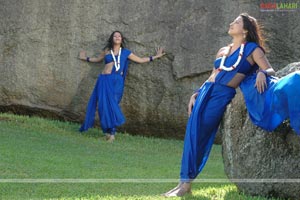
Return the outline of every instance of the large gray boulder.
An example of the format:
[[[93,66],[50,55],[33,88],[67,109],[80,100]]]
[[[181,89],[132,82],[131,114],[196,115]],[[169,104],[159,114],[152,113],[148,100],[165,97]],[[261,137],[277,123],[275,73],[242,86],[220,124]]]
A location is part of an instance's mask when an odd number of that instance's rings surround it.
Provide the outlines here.
[[[237,1],[201,1],[197,0],[185,1],[136,0],[130,1],[104,0],[75,1],[71,0],[32,0],[28,1],[12,0],[0,0],[0,111],[12,111],[16,113],[37,115],[79,122],[83,121],[88,100],[98,75],[103,68],[104,64],[92,64],[81,61],[76,58],[80,50],[88,50],[88,56],[97,55],[104,45],[111,32],[117,29],[123,31],[129,40],[128,47],[139,56],[149,56],[155,54],[154,49],[159,45],[165,47],[168,54],[163,58],[154,62],[141,65],[131,63],[126,83],[124,96],[121,105],[128,122],[119,130],[139,134],[183,138],[187,117],[187,104],[190,96],[208,77],[212,68],[215,55],[219,48],[226,45],[230,42],[227,32],[230,22],[240,13],[246,11],[263,21],[267,32],[271,33],[269,37],[271,53],[270,58],[276,69],[287,64],[296,59],[300,52],[299,44],[300,39],[296,36],[300,34],[299,26],[300,16],[292,12],[260,12],[259,2],[255,0]]]
[[[239,92],[227,109],[222,123],[223,149],[223,156],[226,173],[229,179],[236,183],[239,190],[248,194],[253,195],[268,196],[295,199],[299,199],[300,195],[300,136],[297,136],[289,126],[288,120],[281,125],[272,133],[264,131],[252,124],[248,115],[244,102],[243,95]],[[296,70],[300,70],[300,63],[292,63],[276,74],[280,77]]]

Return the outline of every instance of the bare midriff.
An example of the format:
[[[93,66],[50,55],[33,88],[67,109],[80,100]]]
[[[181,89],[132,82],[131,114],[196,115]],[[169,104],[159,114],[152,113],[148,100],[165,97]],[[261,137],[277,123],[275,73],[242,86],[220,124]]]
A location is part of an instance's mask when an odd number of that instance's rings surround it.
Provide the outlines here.
[[[226,85],[229,87],[236,88],[240,85],[241,81],[245,78],[245,75],[241,73],[236,73],[236,74]],[[215,82],[215,78],[219,72],[218,70],[214,70],[212,74],[208,79],[209,82]]]
[[[102,74],[111,74],[114,63],[115,62],[110,62],[112,63],[107,63],[104,68],[102,72]]]
[[[237,88],[245,77],[245,75],[241,73],[237,73],[232,79],[232,80],[227,83],[227,86],[234,88]]]

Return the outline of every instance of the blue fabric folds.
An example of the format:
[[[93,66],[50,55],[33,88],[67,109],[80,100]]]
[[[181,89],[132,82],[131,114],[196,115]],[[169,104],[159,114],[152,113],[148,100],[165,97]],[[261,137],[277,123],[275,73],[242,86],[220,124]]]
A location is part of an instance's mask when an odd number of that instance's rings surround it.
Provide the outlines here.
[[[100,124],[102,129],[105,133],[114,128],[121,125],[125,122],[125,118],[119,106],[119,101],[120,103],[122,97],[124,85],[124,80],[122,76],[118,74],[101,74],[98,78],[87,107],[85,120],[83,124],[80,129],[80,132],[85,131],[94,126],[94,122],[95,114],[97,105],[98,103],[98,112],[100,120]]]
[[[121,125],[125,122],[125,118],[119,106],[119,104],[122,98],[124,87],[125,78],[127,73],[129,62],[128,58],[131,53],[131,51],[123,47],[122,49],[120,60],[120,68],[117,72],[115,66],[113,66],[111,74],[101,74],[99,75],[95,86],[89,101],[86,111],[86,116],[84,122],[79,130],[81,132],[85,131],[92,127],[93,128],[96,109],[98,104],[98,113],[101,127],[104,133],[115,134],[116,127]],[[107,54],[105,57],[105,63],[113,62],[112,54]]]
[[[197,98],[186,128],[186,131],[181,166],[180,178],[182,182],[188,182],[196,178],[196,177],[202,170],[205,165],[214,141],[215,135],[218,129],[219,125],[227,106],[235,95],[236,93],[235,89],[225,85],[235,76],[237,72],[241,71],[245,74],[250,74],[257,66],[251,68],[251,64],[247,61],[247,57],[259,46],[255,43],[249,42],[245,45],[243,57],[236,69],[228,72],[226,71],[222,71],[216,76],[215,83],[205,82],[199,90]],[[237,61],[239,49],[226,58],[225,65],[228,66],[232,65]],[[215,62],[215,68],[219,67],[221,59],[217,59]]]
[[[241,83],[240,87],[244,96],[245,101],[246,105],[250,118],[254,124],[268,131],[272,131],[280,124],[289,117],[291,126],[298,135],[300,135],[300,72],[294,72],[278,80],[277,78],[273,77],[268,77],[267,80],[268,86],[266,91],[260,94],[255,87],[256,74],[249,76]]]
[[[189,118],[186,130],[183,152],[182,157],[180,177],[182,182],[188,182],[196,177],[200,173],[204,166],[207,160],[212,146],[214,141],[215,135],[218,129],[219,124],[225,111],[227,106],[236,93],[234,88],[210,82],[205,82],[202,87],[198,91],[198,95],[194,105],[193,110]]]

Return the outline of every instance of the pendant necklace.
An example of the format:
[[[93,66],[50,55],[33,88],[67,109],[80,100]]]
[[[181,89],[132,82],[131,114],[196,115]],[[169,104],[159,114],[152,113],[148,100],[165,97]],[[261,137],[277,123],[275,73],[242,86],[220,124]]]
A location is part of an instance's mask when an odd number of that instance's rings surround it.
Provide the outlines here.
[[[228,67],[224,66],[224,62],[225,62],[227,56],[225,55],[229,55],[231,49],[233,45],[231,44],[226,54],[222,56],[221,62],[219,68],[216,70],[220,71],[224,70],[225,71],[231,71],[235,69],[238,65],[240,62],[244,52],[244,49],[245,43],[242,43],[240,48],[239,55],[237,60],[232,66]]]
[[[113,58],[116,70],[117,72],[120,68],[120,63],[121,51],[121,47],[120,47],[118,55],[118,57],[117,62],[113,51],[114,50],[111,50],[111,54]]]

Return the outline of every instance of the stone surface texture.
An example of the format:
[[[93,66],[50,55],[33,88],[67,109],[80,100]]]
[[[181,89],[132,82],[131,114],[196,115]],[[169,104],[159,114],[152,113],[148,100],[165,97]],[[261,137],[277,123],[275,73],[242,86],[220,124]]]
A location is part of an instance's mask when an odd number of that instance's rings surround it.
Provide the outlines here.
[[[224,161],[225,171],[229,179],[232,179],[236,184],[239,190],[247,194],[264,196],[269,197],[275,197],[295,199],[299,199],[300,195],[300,142],[300,136],[296,135],[294,131],[290,128],[288,120],[286,121],[271,133],[263,130],[253,125],[248,115],[242,94],[239,91],[232,102],[228,107],[221,125],[222,145],[222,152]],[[300,70],[300,62],[292,63],[275,74],[279,77],[283,76],[296,70]]]
[[[229,25],[240,13],[247,12],[262,21],[268,34],[270,52],[268,56],[275,69],[279,69],[297,59],[300,53],[299,42],[300,24],[300,15],[290,12],[260,12],[260,2],[255,0],[229,1],[218,1],[178,0],[174,1],[146,0],[119,1],[113,0],[88,0],[84,1],[74,0],[32,0],[28,1],[12,0],[0,0],[0,111],[10,111],[21,114],[33,114],[47,117],[79,122],[83,121],[88,100],[98,75],[104,67],[104,63],[89,63],[76,59],[80,50],[87,50],[89,56],[98,55],[112,31],[121,30],[128,39],[127,47],[137,55],[142,57],[154,55],[156,46],[164,46],[168,55],[151,63],[141,64],[131,63],[125,87],[125,92],[121,105],[127,120],[119,131],[152,136],[183,138],[187,119],[187,106],[190,96],[208,77],[212,68],[216,53],[220,48],[229,44],[231,40],[227,33]]]

